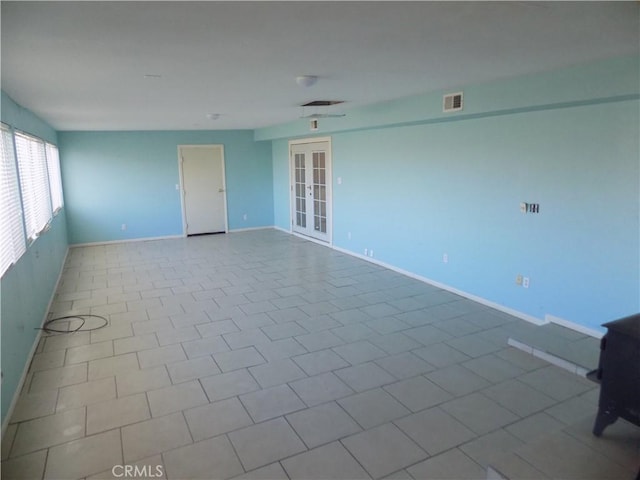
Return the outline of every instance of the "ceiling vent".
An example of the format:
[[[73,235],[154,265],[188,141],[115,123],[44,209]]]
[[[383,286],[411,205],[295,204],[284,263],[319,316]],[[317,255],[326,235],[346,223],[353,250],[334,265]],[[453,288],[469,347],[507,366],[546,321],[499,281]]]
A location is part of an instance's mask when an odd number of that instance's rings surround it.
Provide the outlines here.
[[[332,100],[316,100],[300,105],[303,107],[313,107],[328,106],[337,105],[343,103],[344,103],[344,101]]]
[[[344,101],[338,100],[316,100],[300,105],[303,111],[299,118],[334,118],[343,117],[347,114],[336,111],[332,107],[345,103]]]
[[[462,91],[457,93],[447,94],[443,96],[443,112],[450,112],[459,111],[463,109],[463,95]]]

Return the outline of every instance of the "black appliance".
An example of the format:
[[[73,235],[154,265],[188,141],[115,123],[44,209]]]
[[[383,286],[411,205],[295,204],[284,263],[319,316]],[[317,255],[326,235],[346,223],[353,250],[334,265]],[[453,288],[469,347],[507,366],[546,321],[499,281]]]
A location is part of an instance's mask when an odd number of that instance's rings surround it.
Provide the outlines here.
[[[598,413],[593,428],[593,435],[601,436],[605,428],[615,422],[618,418],[622,418],[640,427],[640,313],[623,318],[603,324],[607,328],[607,332],[601,340],[600,349],[600,355],[598,369],[589,375],[592,379],[595,372],[595,380],[600,382],[600,392]]]

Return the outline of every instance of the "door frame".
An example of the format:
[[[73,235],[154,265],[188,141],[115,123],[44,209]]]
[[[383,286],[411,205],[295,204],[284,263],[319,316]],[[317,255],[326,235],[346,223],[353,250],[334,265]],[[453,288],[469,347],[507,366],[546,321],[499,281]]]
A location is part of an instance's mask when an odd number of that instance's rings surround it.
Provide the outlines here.
[[[289,190],[289,214],[290,218],[289,227],[289,232],[294,235],[324,245],[333,246],[333,197],[332,193],[333,189],[332,162],[332,137],[329,136],[325,137],[313,137],[301,139],[289,140],[288,145]],[[327,220],[327,239],[326,241],[302,234],[293,230],[295,214],[294,209],[295,205],[294,192],[295,180],[294,176],[292,146],[297,145],[315,143],[320,143],[325,141],[328,145],[327,156],[326,180],[327,208],[328,217]]]
[[[224,144],[186,144],[184,145],[178,145],[177,149],[178,153],[179,188],[181,204],[183,237],[187,237],[187,222],[186,215],[185,192],[183,173],[183,164],[182,149],[202,149],[215,147],[220,149],[222,160],[222,173],[223,202],[224,218],[224,232],[229,233],[228,222],[227,199],[226,176],[226,170],[224,148]]]

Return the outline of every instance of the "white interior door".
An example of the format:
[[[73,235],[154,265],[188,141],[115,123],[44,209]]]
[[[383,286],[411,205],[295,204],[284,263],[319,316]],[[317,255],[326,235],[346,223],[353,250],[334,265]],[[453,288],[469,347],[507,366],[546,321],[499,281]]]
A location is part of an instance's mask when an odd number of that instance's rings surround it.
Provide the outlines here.
[[[197,146],[180,146],[179,151],[182,186],[182,192],[184,227],[186,235],[192,235],[227,232],[226,196],[224,166],[224,153],[222,145],[199,145]]]
[[[296,143],[291,145],[291,159],[292,227],[293,231],[305,235],[324,241],[330,242],[331,222],[331,167],[330,144],[329,140],[320,142]]]

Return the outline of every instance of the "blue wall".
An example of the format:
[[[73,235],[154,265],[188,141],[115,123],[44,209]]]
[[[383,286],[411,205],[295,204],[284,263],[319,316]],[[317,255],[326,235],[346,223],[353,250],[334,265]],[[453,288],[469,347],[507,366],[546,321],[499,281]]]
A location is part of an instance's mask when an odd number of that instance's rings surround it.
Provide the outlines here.
[[[640,176],[638,58],[625,58],[529,77],[465,88],[465,110],[445,118],[441,112],[442,92],[347,112],[345,119],[320,120],[321,136],[331,132],[333,153],[333,245],[361,255],[366,248],[375,250],[375,259],[541,320],[548,314],[596,330],[605,321],[640,311],[640,226],[639,222]],[[294,137],[301,137],[307,122],[298,122],[256,131],[256,138],[273,138],[274,218],[277,227],[290,229],[288,176],[287,131]],[[540,214],[521,214],[519,202],[540,203]],[[528,290],[515,284],[517,274],[531,278]],[[390,113],[387,125],[381,112],[386,108]],[[416,105],[425,108],[420,121]],[[500,92],[519,92],[521,96],[505,95]],[[448,253],[449,263],[442,263],[443,254]],[[362,111],[375,112],[367,120]],[[405,123],[400,112],[408,109]],[[564,102],[557,92],[567,92]]]
[[[2,278],[0,288],[1,361],[3,375],[1,399],[1,411],[3,423],[19,383],[38,333],[36,328],[40,327],[46,314],[49,302],[54,293],[55,284],[62,268],[68,245],[64,208],[52,221],[51,229],[38,238],[16,264],[9,269]],[[4,123],[53,143],[57,143],[56,131],[30,112],[17,104],[2,91],[1,117]]]
[[[178,145],[224,144],[229,229],[238,229],[273,225],[273,213],[271,147],[269,142],[254,142],[252,131],[141,131],[137,132],[59,132],[63,182],[67,207],[67,218],[70,244],[177,235],[182,235],[182,218],[180,194],[174,187],[179,183]],[[127,224],[127,230],[121,231],[121,224]],[[246,212],[247,220],[242,219]]]

